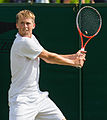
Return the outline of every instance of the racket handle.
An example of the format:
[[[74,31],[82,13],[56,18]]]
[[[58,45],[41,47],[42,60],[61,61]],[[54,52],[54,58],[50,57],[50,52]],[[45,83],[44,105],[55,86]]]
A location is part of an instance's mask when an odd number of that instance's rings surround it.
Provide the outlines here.
[[[83,48],[81,48],[81,51],[85,51],[85,49]]]

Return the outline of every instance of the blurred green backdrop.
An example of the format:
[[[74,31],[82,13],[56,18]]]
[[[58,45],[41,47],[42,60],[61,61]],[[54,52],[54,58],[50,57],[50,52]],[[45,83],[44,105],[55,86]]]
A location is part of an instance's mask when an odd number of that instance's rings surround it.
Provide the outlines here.
[[[49,95],[50,97],[57,105],[62,111],[68,120],[80,120],[80,113],[82,113],[83,120],[101,120],[99,119],[107,120],[107,115],[106,117],[107,109],[107,90],[106,86],[107,82],[106,83],[107,78],[106,76],[107,72],[107,68],[106,39],[107,18],[106,14],[107,10],[107,4],[96,4],[91,5],[98,9],[102,16],[103,20],[103,25],[101,30],[99,34],[88,44],[87,49],[87,60],[82,70],[71,67],[46,64],[45,62],[41,61],[40,87],[42,91],[48,90],[50,94]],[[69,54],[77,52],[80,48],[79,37],[75,22],[76,16],[78,9],[78,5],[72,4],[31,4],[1,4],[0,7],[0,59],[1,67],[0,71],[1,71],[0,77],[1,82],[0,87],[0,120],[8,120],[8,91],[11,77],[9,60],[10,50],[13,41],[17,32],[15,25],[15,17],[18,12],[23,9],[28,9],[36,14],[36,27],[33,32],[37,37],[42,46],[49,51],[54,52],[61,54]],[[80,112],[80,81],[82,78],[82,111]]]

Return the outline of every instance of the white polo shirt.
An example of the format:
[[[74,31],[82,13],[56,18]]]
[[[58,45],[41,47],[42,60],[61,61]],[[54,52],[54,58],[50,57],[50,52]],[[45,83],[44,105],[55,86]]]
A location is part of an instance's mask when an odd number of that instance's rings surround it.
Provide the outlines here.
[[[17,34],[14,42],[11,49],[11,54],[10,58],[11,62],[11,83],[9,93],[9,101],[16,96],[22,95],[27,96],[33,96],[33,99],[37,100],[48,95],[48,92],[41,92],[39,89],[39,63],[40,61],[38,55],[42,52],[43,48],[39,43],[37,39],[36,39],[34,35],[32,35],[32,38],[24,37],[23,37],[18,34]]]

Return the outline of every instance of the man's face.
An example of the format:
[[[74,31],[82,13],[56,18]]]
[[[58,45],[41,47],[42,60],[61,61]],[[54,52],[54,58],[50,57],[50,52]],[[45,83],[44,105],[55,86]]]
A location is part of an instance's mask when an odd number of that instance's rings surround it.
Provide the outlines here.
[[[28,18],[21,18],[18,20],[18,24],[17,22],[16,26],[20,35],[24,37],[31,37],[32,35],[32,31],[35,27],[35,24],[32,19]]]

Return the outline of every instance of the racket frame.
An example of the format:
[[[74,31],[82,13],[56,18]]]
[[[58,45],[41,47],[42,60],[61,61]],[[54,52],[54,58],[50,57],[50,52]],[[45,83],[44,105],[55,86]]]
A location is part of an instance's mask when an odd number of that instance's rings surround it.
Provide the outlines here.
[[[89,6],[85,6],[81,8],[77,14],[76,21],[77,28],[80,35],[81,41],[81,50],[84,51],[87,44],[90,40],[98,34],[101,28],[102,24],[102,19],[100,13],[93,7]],[[82,33],[79,27],[78,20],[79,15],[82,10],[86,8],[90,8],[94,10],[98,15],[100,19],[100,25],[97,31],[94,35],[90,36],[88,36]],[[88,39],[83,46],[83,37],[88,38]]]

